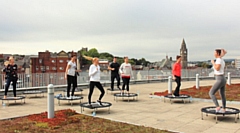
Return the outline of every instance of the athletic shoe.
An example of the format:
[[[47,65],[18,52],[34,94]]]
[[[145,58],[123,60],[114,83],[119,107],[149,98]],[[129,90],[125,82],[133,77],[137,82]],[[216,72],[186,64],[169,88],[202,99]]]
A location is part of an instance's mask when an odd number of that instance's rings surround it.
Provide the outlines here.
[[[175,97],[174,93],[173,95],[172,93],[172,97]]]
[[[221,108],[217,109],[215,109],[215,112],[218,113],[220,112]]]
[[[120,95],[123,96],[124,94],[124,92],[121,92]]]
[[[101,106],[103,106],[101,101],[99,100],[97,100],[97,103]]]

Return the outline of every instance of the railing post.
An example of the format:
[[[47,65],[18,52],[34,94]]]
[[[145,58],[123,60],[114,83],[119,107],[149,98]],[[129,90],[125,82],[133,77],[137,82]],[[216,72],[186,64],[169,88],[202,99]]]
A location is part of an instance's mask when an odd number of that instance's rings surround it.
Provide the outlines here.
[[[232,73],[228,72],[228,77],[227,84],[230,85],[231,85],[231,74]]]
[[[196,89],[199,89],[199,74],[196,74]]]
[[[53,84],[49,84],[48,87],[48,104],[47,102],[48,106],[48,119],[53,118],[54,118],[54,88]]]
[[[172,76],[169,76],[168,79],[168,94],[172,94]]]

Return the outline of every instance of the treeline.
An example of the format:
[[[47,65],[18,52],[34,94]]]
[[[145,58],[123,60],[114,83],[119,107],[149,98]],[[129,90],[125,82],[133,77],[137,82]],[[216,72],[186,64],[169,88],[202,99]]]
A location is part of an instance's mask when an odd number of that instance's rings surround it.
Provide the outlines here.
[[[111,62],[112,62],[114,56],[111,54],[107,52],[105,52],[99,53],[97,49],[95,48],[93,48],[87,51],[83,51],[83,50],[78,51],[80,55],[84,55],[92,57],[98,57],[100,59],[106,59]],[[129,63],[131,63],[133,65],[140,65],[147,66],[150,62],[145,59],[146,58],[137,59],[129,57]],[[124,58],[123,60],[124,57],[120,57],[116,56],[117,58],[117,62],[120,64],[124,62]],[[91,61],[85,60],[87,59],[82,58],[82,63],[86,65],[87,64],[91,64]]]

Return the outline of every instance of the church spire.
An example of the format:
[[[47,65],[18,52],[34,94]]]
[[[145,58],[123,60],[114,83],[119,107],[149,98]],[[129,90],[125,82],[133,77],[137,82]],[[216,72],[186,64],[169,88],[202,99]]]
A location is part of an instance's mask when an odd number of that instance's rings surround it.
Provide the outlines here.
[[[181,49],[187,49],[186,46],[186,44],[184,38],[183,38],[181,46]]]
[[[180,53],[182,60],[182,68],[185,69],[187,68],[188,56],[188,52],[184,38],[183,39],[181,46]]]

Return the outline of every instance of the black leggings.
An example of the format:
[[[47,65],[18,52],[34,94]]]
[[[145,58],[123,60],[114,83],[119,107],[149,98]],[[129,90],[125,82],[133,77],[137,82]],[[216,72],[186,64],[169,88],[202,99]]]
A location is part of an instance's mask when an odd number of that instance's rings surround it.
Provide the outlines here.
[[[89,104],[91,104],[91,99],[95,85],[101,92],[101,93],[99,98],[100,102],[103,97],[105,93],[105,92],[100,82],[90,81],[90,88],[89,92],[88,99]]]
[[[8,90],[11,83],[12,81],[13,91],[14,97],[16,97],[16,88],[17,78],[8,78],[7,81],[5,88],[5,96],[7,96]]]
[[[71,84],[73,84],[73,86],[71,96],[75,96],[74,95],[75,89],[77,86],[77,76],[73,76],[67,75],[67,97],[69,97],[70,96]]]
[[[123,83],[122,90],[125,90],[125,86],[126,86],[126,90],[129,91],[129,86],[130,78],[126,78],[122,77]]]
[[[181,77],[177,76],[174,77],[176,78],[175,81],[177,84],[176,88],[174,92],[175,97],[176,96],[179,96],[179,93],[181,85]]]

